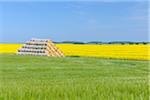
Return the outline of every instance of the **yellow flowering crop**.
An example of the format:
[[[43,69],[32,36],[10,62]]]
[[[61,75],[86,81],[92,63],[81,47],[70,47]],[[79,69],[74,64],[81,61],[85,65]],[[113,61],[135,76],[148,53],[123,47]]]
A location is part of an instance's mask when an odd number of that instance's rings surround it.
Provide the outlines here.
[[[21,44],[0,44],[0,53],[16,53],[18,49],[23,45]]]
[[[57,46],[63,51],[65,55],[70,56],[90,56],[97,57],[110,58],[114,58],[131,59],[148,60],[150,60],[150,54],[148,52],[148,48],[150,51],[150,45],[86,45],[88,44],[84,45],[70,44],[58,44]]]
[[[149,55],[148,50],[150,50],[150,45],[141,45],[143,44],[135,45],[99,45],[83,44],[84,45],[76,44],[56,44],[56,46],[60,48],[63,53],[67,56],[84,56],[95,57],[110,58],[114,58],[131,59],[148,60],[150,60],[150,53]],[[0,44],[0,53],[16,53],[17,49],[23,45],[21,44]]]

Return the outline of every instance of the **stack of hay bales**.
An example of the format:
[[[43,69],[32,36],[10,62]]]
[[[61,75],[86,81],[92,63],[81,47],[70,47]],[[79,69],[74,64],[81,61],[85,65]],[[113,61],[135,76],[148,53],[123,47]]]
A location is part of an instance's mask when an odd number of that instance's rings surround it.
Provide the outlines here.
[[[64,54],[58,49],[60,48],[57,48],[53,42],[47,39],[36,39],[35,38],[31,39],[30,41],[28,41],[19,49],[18,50],[17,54],[22,55],[31,55],[40,56],[44,56],[59,57],[64,57]]]

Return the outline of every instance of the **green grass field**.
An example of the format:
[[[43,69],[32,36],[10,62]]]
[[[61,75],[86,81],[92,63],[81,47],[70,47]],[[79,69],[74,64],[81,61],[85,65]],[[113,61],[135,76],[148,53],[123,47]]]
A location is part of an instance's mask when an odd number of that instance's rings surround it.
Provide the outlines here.
[[[149,100],[149,94],[148,77],[149,69],[148,65],[149,61],[122,60],[105,59],[95,58],[74,57],[58,58],[54,58],[35,56],[20,56],[12,54],[1,54],[0,57],[0,99],[3,100]]]

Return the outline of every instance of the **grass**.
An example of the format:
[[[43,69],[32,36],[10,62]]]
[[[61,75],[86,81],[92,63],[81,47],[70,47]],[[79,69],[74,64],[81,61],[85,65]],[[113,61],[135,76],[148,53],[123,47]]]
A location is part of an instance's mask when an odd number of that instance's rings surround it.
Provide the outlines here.
[[[149,71],[148,66],[149,61],[124,60],[104,59],[97,58],[79,57],[54,58],[35,56],[22,56],[11,54],[1,54],[0,57],[0,99],[3,100],[149,100],[149,94],[148,75]]]

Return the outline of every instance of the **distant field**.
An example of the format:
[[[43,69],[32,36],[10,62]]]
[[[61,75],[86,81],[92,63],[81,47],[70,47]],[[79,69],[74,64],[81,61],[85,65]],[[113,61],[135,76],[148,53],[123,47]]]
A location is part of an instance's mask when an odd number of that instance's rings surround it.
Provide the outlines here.
[[[56,44],[66,56],[84,56],[93,57],[110,58],[114,58],[125,59],[129,59],[146,60],[150,60],[150,53],[147,51],[150,51],[150,45],[145,45],[141,44],[137,45],[94,45],[82,44],[84,45],[76,44]],[[21,47],[23,45],[21,44],[0,44],[0,53],[16,53],[17,49]]]
[[[22,56],[11,54],[0,54],[0,100],[149,100],[148,72],[149,73],[148,65],[149,61],[122,60],[104,59],[95,58],[81,57],[52,58],[37,56]]]

